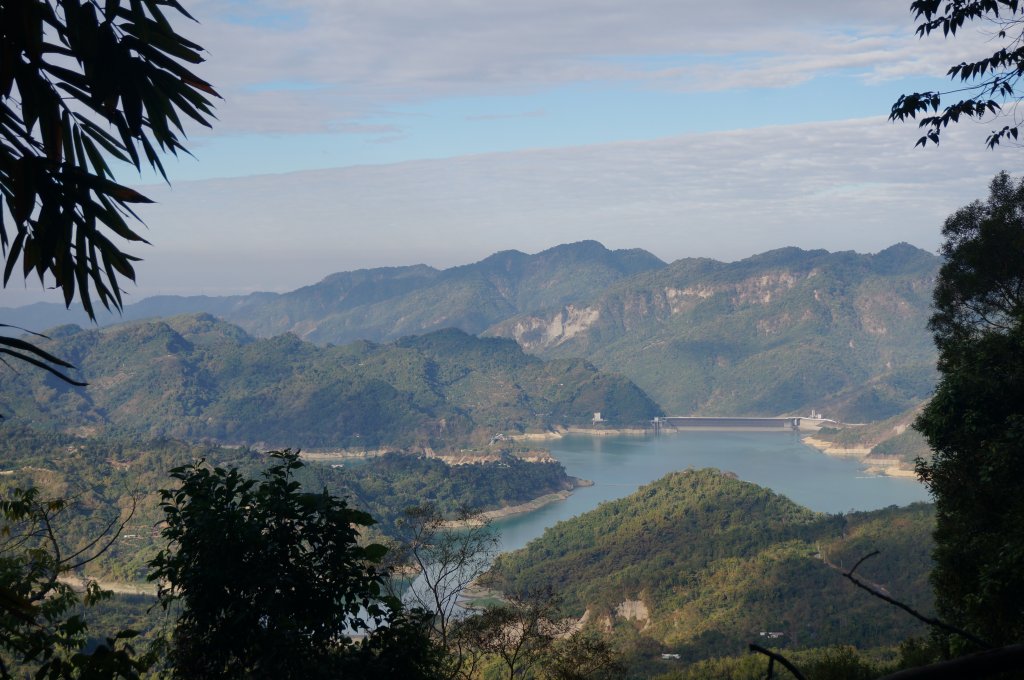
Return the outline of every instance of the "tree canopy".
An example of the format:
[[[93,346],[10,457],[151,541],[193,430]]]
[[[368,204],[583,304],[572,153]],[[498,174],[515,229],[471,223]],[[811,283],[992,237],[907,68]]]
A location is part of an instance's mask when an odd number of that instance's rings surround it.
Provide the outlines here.
[[[433,652],[420,615],[404,615],[400,601],[383,594],[386,572],[376,566],[387,550],[381,545],[359,543],[360,530],[373,523],[371,517],[327,493],[302,492],[292,473],[302,466],[296,452],[271,452],[272,463],[261,480],[249,479],[234,469],[212,468],[202,463],[176,468],[171,473],[181,486],[162,492],[167,546],[151,563],[150,579],[159,584],[158,595],[165,608],[180,602],[169,661],[177,678],[215,678],[416,677],[432,664]],[[356,633],[366,637],[360,644],[351,639]]]
[[[1024,182],[1002,173],[993,178],[988,199],[962,208],[947,219],[943,230],[946,261],[939,274],[934,296],[935,312],[930,323],[938,347],[940,378],[935,394],[914,425],[925,435],[934,452],[932,460],[918,462],[918,472],[936,499],[935,566],[932,575],[939,615],[995,645],[1024,641],[1024,591],[1019,584],[1024,569],[1024,485],[1024,323]]]
[[[941,31],[944,37],[954,36],[966,26],[983,21],[991,26],[996,49],[989,55],[951,66],[945,75],[962,86],[949,91],[926,91],[902,95],[892,106],[889,120],[900,121],[919,118],[918,125],[925,132],[916,145],[938,144],[942,130],[964,118],[984,119],[989,116],[996,118],[1021,100],[1017,87],[1024,72],[1024,9],[1019,0],[914,0],[910,8],[915,18],[921,22],[915,31],[920,38]],[[991,149],[1005,139],[1018,140],[1020,124],[1015,117],[1012,122],[990,133],[985,141]],[[950,94],[957,101],[943,103]]]
[[[138,654],[133,646],[134,630],[122,630],[91,645],[88,625],[79,605],[91,606],[111,595],[90,581],[81,597],[65,579],[107,551],[113,544],[127,520],[119,522],[119,512],[103,532],[78,549],[70,547],[64,534],[62,516],[70,507],[70,501],[43,497],[38,488],[6,490],[0,500],[0,680],[27,676],[32,669],[36,678],[139,678],[152,662],[148,655]]]

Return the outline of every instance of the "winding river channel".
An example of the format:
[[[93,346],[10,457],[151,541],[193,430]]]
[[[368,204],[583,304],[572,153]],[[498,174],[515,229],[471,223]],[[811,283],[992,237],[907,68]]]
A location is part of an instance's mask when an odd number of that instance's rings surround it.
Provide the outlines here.
[[[565,467],[569,475],[595,482],[593,486],[576,489],[567,500],[555,502],[534,511],[496,521],[494,525],[501,535],[503,551],[518,549],[556,523],[593,509],[602,502],[621,498],[670,472],[689,468],[714,467],[737,474],[739,478],[767,487],[813,510],[834,513],[856,510],[868,510],[929,500],[926,490],[916,479],[865,475],[858,461],[828,456],[802,443],[798,434],[789,432],[745,432],[693,431],[648,438],[623,436],[601,437],[571,436],[549,443],[550,451]]]

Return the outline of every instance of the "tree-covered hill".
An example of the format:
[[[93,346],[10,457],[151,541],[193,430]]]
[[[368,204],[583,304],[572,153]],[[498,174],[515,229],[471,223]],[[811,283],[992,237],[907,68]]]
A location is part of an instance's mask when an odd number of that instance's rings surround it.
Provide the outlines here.
[[[67,325],[51,331],[44,348],[75,363],[89,387],[74,388],[41,371],[3,372],[0,376],[0,412],[36,426],[71,432],[118,431],[183,439],[300,448],[450,446],[489,439],[494,433],[586,423],[597,410],[614,423],[633,424],[659,414],[659,408],[629,380],[602,372],[580,359],[544,360],[524,354],[514,341],[498,338],[481,339],[456,330],[445,330],[384,345],[367,342],[320,347],[289,334],[256,340],[240,329],[204,314],[90,330]]]
[[[857,574],[884,587],[894,596],[925,611],[930,608],[929,573],[933,511],[929,504],[836,516],[814,513],[768,490],[716,470],[679,471],[642,488],[632,495],[556,525],[522,550],[500,556],[490,574],[491,584],[508,593],[550,588],[562,596],[571,614],[612,628],[628,638],[645,638],[664,651],[679,653],[690,659],[745,652],[746,643],[763,640],[761,633],[780,633],[770,644],[791,647],[814,647],[831,644],[884,645],[926,631],[906,614],[858,590],[838,572],[877,548],[883,554],[863,565]]]
[[[546,358],[580,356],[630,377],[673,415],[773,415],[817,410],[850,423],[882,419],[916,406],[931,393],[935,379],[935,354],[926,327],[934,279],[941,259],[907,244],[898,244],[873,255],[785,248],[731,263],[686,258],[661,269],[641,273],[585,298],[540,313],[521,315],[495,325],[486,334],[514,338],[529,352]]]

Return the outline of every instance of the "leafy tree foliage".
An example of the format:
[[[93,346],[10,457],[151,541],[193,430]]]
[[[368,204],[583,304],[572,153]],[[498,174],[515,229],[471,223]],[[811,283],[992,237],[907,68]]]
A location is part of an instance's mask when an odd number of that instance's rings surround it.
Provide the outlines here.
[[[182,143],[186,119],[208,126],[212,113],[210,97],[218,96],[210,84],[196,76],[187,65],[202,63],[201,48],[174,31],[173,13],[192,18],[176,0],[1,0],[0,5],[0,240],[4,256],[3,283],[5,287],[17,270],[26,278],[35,274],[41,283],[59,289],[67,306],[77,297],[90,318],[95,318],[94,298],[108,309],[122,309],[121,281],[135,279],[134,257],[123,250],[125,242],[146,242],[129,221],[137,217],[131,206],[151,200],[116,181],[109,157],[141,169],[146,164],[167,177],[159,154],[187,151]],[[66,364],[19,342],[0,337],[0,353],[40,366],[63,378]]]
[[[273,452],[274,462],[257,482],[233,471],[196,464],[171,471],[181,486],[162,492],[168,545],[151,563],[163,607],[181,603],[168,660],[177,678],[424,677],[435,662],[436,652],[425,634],[423,617],[416,613],[403,613],[399,602],[384,595],[382,587],[386,574],[375,565],[387,551],[382,545],[358,543],[359,530],[372,524],[370,516],[323,492],[301,492],[292,473],[302,465],[296,452]],[[354,633],[366,635],[363,643],[352,642]]]
[[[542,661],[542,677],[558,680],[596,680],[600,678],[622,678],[625,670],[620,654],[606,637],[592,630],[577,630],[552,645]]]
[[[982,118],[1001,114],[1006,104],[1015,105],[1021,99],[1017,89],[1024,70],[1024,8],[1018,0],[913,0],[910,10],[920,22],[916,31],[922,38],[940,30],[945,38],[953,35],[974,22],[984,22],[993,26],[997,48],[992,54],[970,62],[964,62],[950,67],[946,75],[964,86],[948,92],[927,91],[902,95],[892,107],[889,120],[915,119],[920,113],[919,127],[926,132],[916,143],[924,147],[929,142],[939,144],[941,131],[962,118]],[[991,149],[1005,139],[1018,140],[1020,125],[1015,121],[991,132],[985,142]],[[943,105],[943,97],[950,95],[965,96],[961,93],[967,93],[964,99]]]
[[[583,360],[543,361],[525,354],[512,340],[474,337],[452,329],[387,345],[364,343],[319,348],[290,334],[256,341],[237,328],[205,314],[121,325],[97,331],[66,326],[51,330],[43,348],[76,364],[92,386],[90,390],[73,390],[44,374],[0,374],[0,388],[8,414],[60,429],[82,425],[120,428],[183,439],[276,444],[299,440],[306,448],[451,447],[461,443],[485,444],[497,431],[513,435],[528,428],[545,429],[560,425],[589,424],[594,410],[615,415],[617,424],[638,424],[661,412],[656,405],[628,379],[603,373]]]
[[[826,515],[809,511],[772,492],[714,470],[690,470],[671,474],[624,497],[552,527],[520,551],[499,555],[485,582],[508,595],[550,587],[562,596],[566,613],[578,618],[589,610],[591,620],[610,621],[618,639],[635,639],[638,647],[633,659],[664,651],[678,653],[687,661],[740,652],[760,630],[783,632],[772,643],[792,649],[841,643],[870,647],[922,632],[922,625],[898,610],[851,587],[838,573],[872,550],[879,549],[886,559],[866,566],[865,575],[919,610],[931,610],[931,600],[926,576],[933,547],[928,537],[934,526],[931,507],[923,504],[845,515]]]
[[[559,599],[549,590],[510,596],[505,604],[487,608],[482,612],[467,619],[463,624],[464,632],[473,631],[469,636],[482,649],[498,658],[503,666],[503,676],[510,679],[527,676],[534,667],[542,663],[546,656],[558,639],[569,634],[574,621],[561,617]]]
[[[988,200],[964,207],[948,218],[943,228],[945,260],[935,290],[935,312],[930,323],[939,351],[940,382],[933,398],[915,424],[935,452],[931,462],[919,461],[918,472],[936,499],[935,566],[932,577],[940,616],[995,644],[1024,641],[1024,592],[1020,579],[1024,571],[1024,455],[1024,206],[1024,182],[1001,173],[992,180]]]
[[[183,117],[209,126],[211,86],[183,65],[202,63],[201,48],[175,32],[164,8],[192,18],[176,0],[107,1],[81,0],[4,0],[0,5],[0,36],[4,53],[0,74],[0,186],[13,224],[0,226],[0,239],[5,250],[4,284],[9,281],[19,260],[25,276],[52,277],[68,305],[77,294],[87,312],[93,315],[93,295],[106,307],[121,307],[120,279],[134,280],[133,257],[122,252],[110,237],[139,242],[144,240],[125,219],[134,216],[130,203],[150,202],[142,194],[115,182],[105,154],[141,169],[144,162],[163,174],[159,152],[182,152]]]
[[[109,521],[109,508],[132,506],[132,489],[138,500],[135,514],[122,535],[101,557],[89,564],[89,575],[108,580],[133,582],[146,577],[148,561],[162,548],[158,527],[163,517],[158,490],[174,484],[167,471],[203,458],[213,466],[237,468],[244,476],[258,476],[267,463],[265,455],[250,449],[184,443],[166,439],[139,438],[111,433],[84,438],[64,433],[33,430],[17,418],[0,423],[0,459],[11,474],[0,475],[0,488],[37,486],[47,495],[72,497],[76,500],[61,516],[62,535],[69,547],[77,551],[102,532]],[[406,517],[401,509],[429,501],[448,517],[467,504],[483,511],[521,503],[572,486],[560,463],[533,463],[510,456],[489,463],[450,466],[438,459],[404,454],[390,454],[364,461],[346,461],[343,467],[312,462],[294,472],[306,491],[326,487],[330,493],[371,514],[378,523],[368,530],[374,535],[398,538],[396,520]]]
[[[81,604],[92,605],[111,595],[90,582],[82,598],[62,578],[93,560],[110,546],[120,531],[101,534],[80,550],[68,550],[56,522],[68,507],[68,500],[42,498],[39,489],[12,489],[0,503],[0,679],[14,678],[31,670],[37,678],[138,678],[149,666],[150,658],[137,654],[130,642],[137,634],[127,629],[89,647],[88,627],[80,609]],[[116,517],[110,526],[118,524]]]

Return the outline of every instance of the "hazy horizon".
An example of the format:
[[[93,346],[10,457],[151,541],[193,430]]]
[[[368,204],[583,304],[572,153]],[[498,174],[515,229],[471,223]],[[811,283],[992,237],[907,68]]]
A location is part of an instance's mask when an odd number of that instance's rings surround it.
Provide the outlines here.
[[[190,156],[167,159],[169,188],[151,173],[119,172],[119,179],[138,186],[158,202],[139,209],[151,247],[126,243],[126,251],[139,257],[137,284],[125,286],[128,301],[159,294],[226,294],[293,289],[339,270],[420,263],[443,267],[477,260],[495,251],[513,248],[529,252],[592,237],[610,248],[641,247],[668,261],[689,256],[733,260],[783,245],[872,252],[901,240],[935,251],[943,219],[957,208],[986,194],[989,179],[999,170],[1014,171],[1020,151],[1011,145],[987,151],[983,140],[996,121],[964,122],[944,133],[941,147],[915,148],[917,125],[888,123],[889,108],[901,93],[955,87],[944,76],[947,67],[985,49],[983,32],[965,28],[954,40],[916,37],[909,7],[886,0],[861,0],[839,4],[786,0],[769,5],[748,0],[721,6],[641,0],[627,6],[536,2],[479,6],[459,2],[359,4],[321,0],[263,1],[199,0],[188,7],[199,23],[183,22],[180,30],[207,50],[197,72],[220,91],[213,128],[189,129]],[[61,298],[12,277],[0,307]]]

